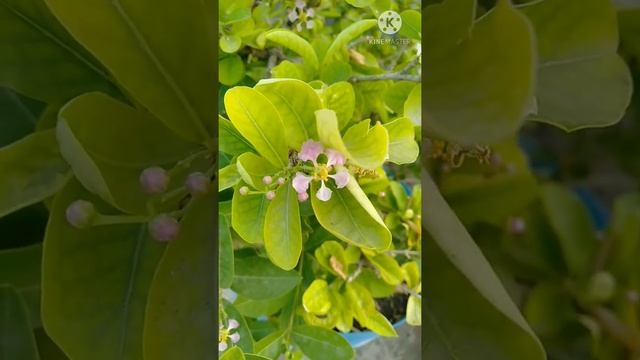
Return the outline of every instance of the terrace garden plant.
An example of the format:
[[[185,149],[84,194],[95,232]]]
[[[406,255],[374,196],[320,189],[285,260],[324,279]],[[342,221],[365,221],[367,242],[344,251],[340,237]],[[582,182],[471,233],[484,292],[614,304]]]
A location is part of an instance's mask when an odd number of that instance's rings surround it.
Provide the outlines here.
[[[0,82],[3,86],[0,143],[0,214],[4,231],[0,244],[0,311],[0,330],[0,348],[9,358],[24,359],[265,359],[352,359],[356,353],[340,333],[370,330],[386,338],[398,335],[392,324],[402,318],[426,334],[423,358],[494,359],[545,359],[545,350],[493,268],[472,237],[486,223],[499,227],[538,196],[537,183],[515,138],[526,121],[547,122],[567,131],[616,124],[630,101],[631,81],[625,62],[617,55],[616,10],[608,0],[479,1],[471,0],[427,1],[428,5],[405,0],[235,1],[214,1],[84,0],[0,0]],[[395,35],[384,34],[376,19],[388,9],[399,13],[403,24]]]

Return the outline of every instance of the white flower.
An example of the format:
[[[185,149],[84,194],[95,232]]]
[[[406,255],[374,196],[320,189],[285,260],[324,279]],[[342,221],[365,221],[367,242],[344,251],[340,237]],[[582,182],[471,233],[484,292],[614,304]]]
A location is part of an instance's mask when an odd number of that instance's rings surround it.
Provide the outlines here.
[[[219,330],[219,346],[218,348],[220,352],[225,351],[229,345],[228,340],[231,340],[231,343],[236,344],[240,339],[240,334],[237,332],[232,333],[233,330],[237,329],[240,325],[238,321],[234,319],[230,319],[226,328],[221,324]]]

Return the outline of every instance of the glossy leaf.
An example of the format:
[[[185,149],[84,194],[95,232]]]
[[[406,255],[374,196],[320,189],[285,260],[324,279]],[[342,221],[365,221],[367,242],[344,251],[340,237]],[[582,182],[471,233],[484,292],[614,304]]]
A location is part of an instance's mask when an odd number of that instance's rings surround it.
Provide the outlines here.
[[[82,188],[74,180],[57,195],[52,208],[44,243],[42,290],[42,320],[47,333],[71,358],[114,359],[141,359],[143,351],[142,341],[145,310],[152,277],[166,247],[148,237],[147,224],[108,225],[80,230],[70,226],[65,217],[65,211],[69,204],[79,198],[94,202],[98,210],[105,212],[114,211]]]
[[[216,228],[213,221],[216,217],[216,200],[212,192],[207,196],[196,198],[189,205],[185,215],[181,221],[181,229],[178,238],[168,244],[161,260],[158,265],[149,290],[145,319],[144,334],[144,356],[148,358],[161,359],[184,358],[217,359],[217,349],[211,345],[211,339],[217,337],[218,325],[213,320],[218,310],[215,300],[215,278],[218,268],[214,260]]]
[[[367,319],[366,326],[372,331],[381,336],[388,337],[397,337],[398,335],[394,328],[387,318],[379,312],[375,310],[367,314]]]
[[[238,171],[238,163],[233,163],[226,166],[218,171],[218,191],[222,191],[233,187],[237,184],[242,180],[242,176]]]
[[[276,265],[285,270],[291,270],[297,265],[302,251],[302,231],[299,206],[296,192],[290,182],[285,182],[276,192],[276,196],[269,204],[265,215],[264,228],[264,243],[267,254],[270,260]]]
[[[630,102],[632,90],[632,81],[630,73],[625,63],[616,53],[618,45],[618,30],[615,7],[610,0],[547,0],[519,7],[531,21],[536,32],[539,52],[538,84],[535,96],[537,109],[531,119],[546,122],[568,131],[589,127],[601,127],[611,125],[620,120]],[[559,13],[563,13],[562,17],[554,16]]]
[[[369,120],[364,120],[352,126],[341,136],[337,119],[336,114],[333,110],[324,109],[316,111],[317,128],[320,140],[324,145],[334,148],[342,153],[355,164],[366,169],[374,169],[382,165],[386,158],[388,153],[389,137],[387,131],[381,124],[377,124],[372,127],[369,126]]]
[[[236,130],[231,122],[223,117],[219,115],[218,120],[219,137],[218,146],[219,151],[235,156],[246,152],[250,152],[254,151],[252,145]]]
[[[215,92],[215,64],[213,32],[203,2],[194,0],[158,3],[150,0],[123,1],[93,0],[79,2],[75,0],[45,0],[50,9],[72,35],[101,61],[121,86],[148,110],[183,138],[191,141],[204,142],[211,136],[206,124],[214,124],[215,104],[210,98]],[[148,12],[152,8],[155,16],[150,17]],[[167,31],[167,29],[180,29],[180,31]]]
[[[234,273],[234,264],[233,245],[228,221],[226,217],[219,213],[218,218],[218,274],[219,288],[229,288],[232,284]]]
[[[592,264],[598,245],[595,229],[586,207],[581,202],[578,197],[569,190],[555,184],[547,184],[542,187],[542,200],[548,219],[558,238],[566,266],[571,274],[577,276],[585,276],[590,273]]]
[[[236,346],[234,346],[228,350],[223,353],[221,357],[220,355],[220,360],[244,360],[246,359],[244,354],[240,348]]]
[[[425,293],[430,295],[425,297],[425,317],[423,327],[429,340],[423,356],[427,358],[445,358],[456,356],[461,359],[526,359],[541,360],[546,358],[543,348],[509,296],[480,250],[442,197],[433,181],[427,173],[422,171],[423,193],[425,205],[424,227],[428,234],[425,240],[425,263],[429,263],[429,271],[424,272]],[[474,311],[468,311],[471,303]]]
[[[285,330],[276,330],[262,339],[258,341],[255,345],[255,351],[260,355],[265,356],[271,359],[276,358],[280,355],[281,351],[281,346],[283,338],[285,334]]]
[[[260,257],[252,256],[253,257],[241,258],[235,258],[235,271],[232,289],[246,298],[258,300],[270,299],[282,296],[290,291],[299,284],[301,279],[298,273],[294,271],[286,271],[279,268],[274,265],[268,260]]]
[[[261,155],[278,168],[284,168],[288,163],[288,151],[285,139],[283,137],[285,133],[284,126],[280,116],[278,112],[274,106],[266,97],[256,90],[246,87],[234,87],[225,94],[224,101],[226,110],[229,115],[231,121],[235,127],[253,146],[258,152]]]
[[[399,35],[413,39],[420,40],[422,36],[422,30],[421,28],[422,24],[421,15],[419,11],[413,10],[405,10],[400,13],[402,20],[402,25],[398,33]]]
[[[392,121],[384,125],[388,133],[389,139],[389,148],[388,152],[389,156],[388,160],[397,164],[409,164],[415,162],[419,154],[419,147],[415,139],[415,134],[414,125],[409,118],[404,117]]]
[[[360,247],[383,250],[387,248],[391,242],[391,235],[374,207],[357,183],[353,176],[345,189],[334,189],[331,198],[326,202],[318,199],[315,195],[310,198],[314,212],[320,224],[327,230],[341,240],[352,243]],[[319,188],[318,182],[313,182],[311,194],[316,194]]]
[[[416,87],[416,83],[409,81],[398,81],[388,88],[384,95],[384,102],[393,112],[400,115],[404,114],[404,109],[405,103],[411,93]],[[415,100],[416,96],[414,93],[409,107],[414,113],[414,107],[415,101],[421,102],[421,99]],[[413,117],[419,116],[416,112]],[[420,92],[417,89],[416,92]]]
[[[65,101],[77,95],[90,91],[117,92],[107,73],[94,58],[75,41],[51,13],[44,1],[40,0],[25,1],[17,0],[5,0],[0,5],[0,51],[3,55],[0,59],[0,83],[28,96],[48,102]]]
[[[29,318],[32,328],[41,327],[40,304],[41,306],[40,296],[42,249],[41,243],[29,246],[17,248],[13,248],[0,251],[0,284],[6,284],[12,286],[20,295],[29,311]]]
[[[267,209],[270,202],[264,194],[253,194],[241,195],[239,191],[240,187],[236,187],[232,201],[232,212],[231,221],[233,229],[237,232],[240,237],[247,242],[253,244],[264,242],[264,222]]]
[[[245,183],[256,189],[263,190],[267,188],[263,181],[264,176],[272,176],[276,173],[278,169],[274,168],[267,160],[253,153],[245,153],[238,156],[236,164],[237,170]]]
[[[386,254],[382,254],[368,255],[365,251],[365,255],[374,267],[379,273],[381,278],[386,282],[391,285],[397,285],[401,283],[403,279],[403,273],[402,269],[394,258]]]
[[[410,91],[404,104],[403,111],[404,116],[408,118],[412,121],[414,125],[418,126],[422,126],[422,106],[421,85],[419,84],[414,86],[412,90]]]
[[[361,20],[350,25],[340,33],[338,35],[330,46],[325,55],[323,62],[322,67],[329,67],[330,64],[343,59],[345,57],[344,53],[348,43],[349,43],[363,34],[363,33],[377,25],[377,21],[373,19],[367,19],[365,20]]]
[[[269,79],[262,80],[256,85],[255,89],[262,93],[277,108],[282,120],[285,130],[286,141],[289,147],[295,149],[299,149],[304,141],[313,138],[317,138],[317,133],[315,123],[315,111],[321,108],[321,102],[320,98],[310,85],[302,81],[293,79]]]
[[[0,347],[3,358],[12,359],[36,360],[40,358],[37,350],[34,336],[29,321],[29,316],[26,305],[18,293],[13,287],[5,285],[0,285],[0,317]]]
[[[218,63],[219,73],[219,81],[223,84],[229,86],[235,85],[237,83],[242,80],[245,75],[245,65],[239,55],[233,54],[234,55],[227,56],[220,59]]]
[[[424,14],[426,29],[424,35],[423,66],[429,70],[422,76],[425,91],[423,105],[425,120],[424,124],[429,134],[462,144],[491,143],[511,135],[519,128],[524,117],[530,111],[530,102],[533,95],[535,58],[533,34],[526,17],[513,8],[509,0],[500,0],[492,10],[475,21],[476,5],[475,0],[448,0],[443,3],[426,7]],[[405,112],[405,116],[417,120]],[[451,74],[456,74],[452,80]]]
[[[369,269],[363,269],[354,282],[358,283],[365,287],[371,294],[375,298],[383,298],[388,297],[393,295],[395,291],[395,286],[389,284],[383,280],[379,278],[373,270]]]
[[[353,359],[355,355],[353,349],[346,340],[335,332],[331,330],[305,325],[299,325],[294,328],[292,333],[294,342],[298,345],[304,354],[311,360],[331,359],[340,360],[348,360]]]
[[[408,324],[416,326],[421,326],[422,322],[422,299],[417,297],[413,295],[410,295],[408,300],[406,314],[406,320]]]
[[[303,38],[297,34],[289,30],[283,29],[275,29],[269,31],[264,34],[264,41],[269,41],[286,48],[296,53],[302,57],[304,64],[310,66],[313,71],[317,71],[319,64],[315,51],[311,45]]]
[[[69,167],[62,158],[59,152],[54,131],[50,130],[30,135],[17,142],[0,149],[0,173],[4,174],[0,178],[0,217],[4,216],[15,211],[43,200],[53,195],[63,187],[71,175]]]
[[[198,149],[196,145],[182,141],[161,123],[146,113],[128,106],[100,93],[89,93],[76,98],[61,109],[56,133],[62,155],[70,165],[75,175],[85,188],[97,194],[106,201],[122,210],[133,213],[147,213],[146,201],[150,198],[141,189],[139,179],[141,173],[146,167],[159,166],[168,169],[188,155]]]
[[[272,315],[281,309],[287,304],[291,303],[293,293],[289,292],[279,297],[275,298],[260,300],[250,299],[239,296],[234,303],[234,305],[243,316],[247,317],[258,318],[262,316],[268,316]],[[259,351],[257,345],[255,351]]]
[[[355,110],[355,93],[353,87],[350,83],[343,81],[332,84],[321,92],[323,107],[334,111],[338,120],[338,127],[340,130],[344,129],[346,125],[348,125],[352,118]]]
[[[331,309],[331,299],[327,282],[322,279],[315,279],[304,292],[302,298],[302,303],[305,311],[312,313],[315,315],[326,315]]]

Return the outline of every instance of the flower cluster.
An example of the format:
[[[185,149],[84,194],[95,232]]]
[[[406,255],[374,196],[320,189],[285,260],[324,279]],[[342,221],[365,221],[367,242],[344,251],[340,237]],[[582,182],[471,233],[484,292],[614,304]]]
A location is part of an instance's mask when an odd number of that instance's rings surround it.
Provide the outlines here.
[[[239,328],[239,324],[237,320],[233,319],[230,319],[226,328],[221,323],[219,330],[219,345],[218,349],[220,352],[224,351],[228,348],[229,342],[228,344],[229,339],[233,344],[237,343],[240,339],[240,333],[232,331]]]
[[[309,196],[307,192],[311,181],[321,181],[321,188],[317,191],[316,196],[320,201],[328,201],[332,195],[332,190],[325,185],[331,177],[338,189],[345,187],[348,183],[350,178],[349,172],[344,168],[345,160],[345,156],[335,149],[324,149],[321,143],[311,140],[307,140],[302,146],[297,158],[304,162],[310,162],[314,165],[307,173],[298,171],[292,181],[292,185],[298,194],[299,201],[306,201]],[[318,161],[322,154],[326,158],[326,162]]]
[[[296,24],[296,30],[300,33],[303,29],[303,23],[306,29],[311,29],[315,26],[312,19],[315,14],[314,8],[307,8],[306,3],[302,0],[295,0],[295,7],[289,10],[288,15],[288,19],[292,24]]]

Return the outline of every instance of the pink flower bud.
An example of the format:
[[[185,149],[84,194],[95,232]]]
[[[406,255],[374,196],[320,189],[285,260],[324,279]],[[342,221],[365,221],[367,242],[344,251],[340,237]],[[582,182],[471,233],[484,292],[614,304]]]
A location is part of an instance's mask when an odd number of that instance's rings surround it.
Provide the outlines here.
[[[298,201],[301,202],[306,202],[304,201],[308,200],[309,196],[307,192],[299,192],[297,195]]]
[[[249,192],[249,188],[247,186],[243,186],[239,189],[239,193],[242,195],[247,195]]]
[[[170,178],[167,172],[163,168],[159,167],[151,167],[144,170],[141,174],[139,180],[143,191],[149,194],[155,194],[164,193],[167,189],[169,184]]]
[[[156,240],[162,242],[167,242],[172,240],[176,238],[178,234],[179,230],[179,224],[177,220],[170,216],[166,214],[162,214],[155,217],[148,225],[148,229],[152,237]]]
[[[77,200],[70,204],[67,209],[65,213],[67,221],[73,226],[77,228],[85,228],[91,225],[95,217],[96,213],[93,203],[83,200]]]
[[[265,185],[269,185],[270,184],[274,181],[273,180],[271,176],[264,176],[262,180],[262,181]]]
[[[286,181],[286,179],[282,177],[279,177],[277,181],[278,184],[280,185],[284,185]]]
[[[273,200],[275,198],[276,194],[274,191],[268,191],[266,194],[266,198],[269,200]]]
[[[202,195],[209,192],[210,188],[211,181],[207,176],[200,172],[194,172],[187,177],[185,184],[185,186],[189,192],[193,196]]]

